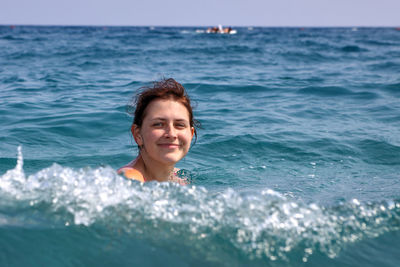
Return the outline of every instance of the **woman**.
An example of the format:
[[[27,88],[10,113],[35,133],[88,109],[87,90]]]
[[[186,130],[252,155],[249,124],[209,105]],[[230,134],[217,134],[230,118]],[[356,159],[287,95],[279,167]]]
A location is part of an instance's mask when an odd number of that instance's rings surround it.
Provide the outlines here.
[[[138,156],[132,161],[118,170],[118,173],[122,173],[128,178],[137,180],[142,182],[153,181],[172,181],[183,183],[185,181],[177,177],[175,164],[183,158],[187,153],[190,147],[193,136],[197,138],[196,129],[197,123],[193,117],[192,107],[189,99],[183,86],[171,78],[169,79],[164,79],[158,82],[154,82],[153,87],[146,87],[136,96],[135,103],[134,119],[131,129],[132,134],[139,150]]]

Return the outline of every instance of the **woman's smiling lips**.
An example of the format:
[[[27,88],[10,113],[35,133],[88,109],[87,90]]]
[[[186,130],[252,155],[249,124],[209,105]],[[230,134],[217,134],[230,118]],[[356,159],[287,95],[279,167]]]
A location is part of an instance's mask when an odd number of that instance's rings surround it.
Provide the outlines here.
[[[160,146],[163,148],[167,148],[171,149],[178,148],[181,146],[179,144],[167,143],[162,143],[157,145]]]

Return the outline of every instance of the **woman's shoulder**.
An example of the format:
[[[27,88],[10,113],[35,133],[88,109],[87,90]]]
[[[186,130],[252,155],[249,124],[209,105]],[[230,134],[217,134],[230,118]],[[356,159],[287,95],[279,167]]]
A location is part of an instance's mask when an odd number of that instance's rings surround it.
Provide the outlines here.
[[[123,174],[126,178],[131,179],[137,180],[141,182],[145,182],[145,179],[141,172],[134,168],[130,166],[125,166],[118,169],[117,173],[119,174]]]

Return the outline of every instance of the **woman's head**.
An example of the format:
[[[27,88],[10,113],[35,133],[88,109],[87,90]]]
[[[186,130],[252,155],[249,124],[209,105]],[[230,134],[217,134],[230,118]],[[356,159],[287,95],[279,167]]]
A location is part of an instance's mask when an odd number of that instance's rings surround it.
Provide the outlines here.
[[[196,136],[196,128],[198,124],[194,119],[190,100],[183,86],[173,79],[165,79],[153,83],[153,87],[144,87],[138,94],[135,99],[134,121],[131,128],[132,134],[137,144],[142,158],[148,162],[152,161],[167,165],[174,165],[186,155],[190,147],[193,136]]]
[[[135,110],[133,113],[134,117],[133,126],[135,125],[136,127],[141,128],[144,120],[147,114],[147,108],[152,101],[159,100],[171,100],[179,103],[183,105],[186,109],[188,113],[188,119],[190,126],[193,130],[195,137],[195,141],[197,138],[197,134],[196,129],[199,124],[194,118],[190,99],[187,94],[185,89],[182,85],[171,78],[154,82],[152,87],[142,87],[140,92],[137,95],[134,102]]]

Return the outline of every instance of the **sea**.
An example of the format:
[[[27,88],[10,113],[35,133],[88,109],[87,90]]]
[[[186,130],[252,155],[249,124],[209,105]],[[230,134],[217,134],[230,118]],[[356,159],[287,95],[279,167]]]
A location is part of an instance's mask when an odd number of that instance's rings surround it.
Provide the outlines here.
[[[335,28],[235,27],[237,34],[207,34],[204,27],[12,26],[4,25],[0,27],[0,266],[305,266],[400,266],[400,28]],[[160,79],[171,77],[183,84],[193,102],[195,118],[201,123],[197,140],[185,158],[177,164],[189,184],[185,186],[171,183],[142,183],[126,179],[116,173],[117,169],[133,159],[139,153],[129,130],[133,119],[127,112],[138,89]]]

